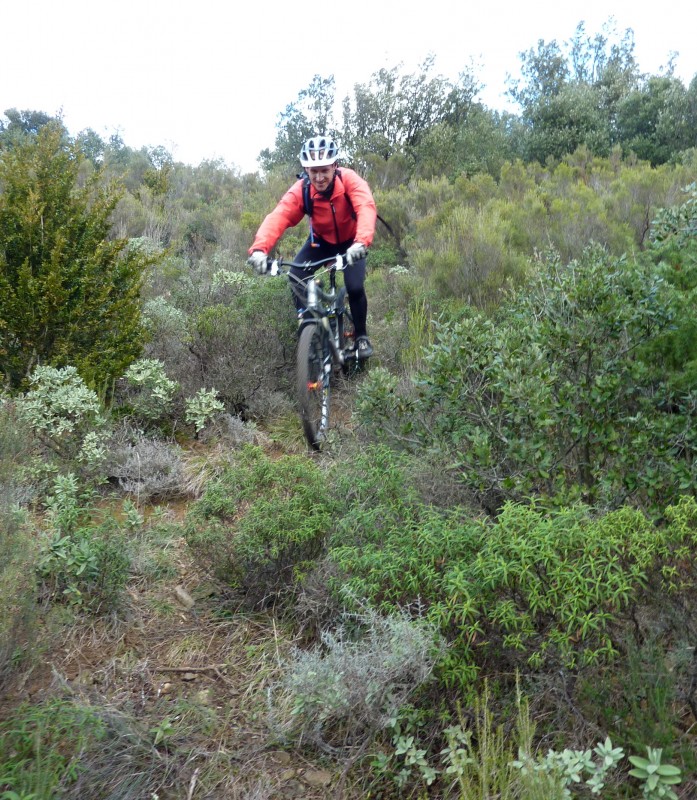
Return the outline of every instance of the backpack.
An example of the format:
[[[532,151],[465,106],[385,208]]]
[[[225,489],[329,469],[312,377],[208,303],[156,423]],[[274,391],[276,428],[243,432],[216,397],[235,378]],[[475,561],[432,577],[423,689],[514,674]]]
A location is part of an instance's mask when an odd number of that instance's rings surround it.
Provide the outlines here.
[[[309,177],[307,173],[303,171],[296,176],[303,181],[303,200],[304,212],[311,220],[313,209],[313,202],[310,189],[311,185]],[[395,235],[390,225],[377,213],[377,218],[394,237]],[[349,196],[345,191],[345,198],[350,208],[353,218],[356,219],[356,215]],[[341,169],[336,169],[336,175],[341,181]]]

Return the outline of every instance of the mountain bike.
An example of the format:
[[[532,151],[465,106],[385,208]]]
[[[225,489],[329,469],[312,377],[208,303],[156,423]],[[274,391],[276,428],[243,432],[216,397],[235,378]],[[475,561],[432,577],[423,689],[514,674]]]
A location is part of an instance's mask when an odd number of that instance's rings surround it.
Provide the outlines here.
[[[300,300],[302,308],[298,315],[299,331],[296,355],[296,393],[304,435],[313,450],[320,450],[329,428],[331,386],[333,377],[338,374],[351,375],[362,369],[365,362],[358,357],[350,311],[347,306],[345,285],[337,288],[336,275],[347,267],[343,254],[304,264],[280,259],[269,260],[269,275],[287,275],[293,292]],[[315,271],[311,277],[300,280],[287,270],[292,267]],[[323,278],[328,278],[328,289],[324,289]]]

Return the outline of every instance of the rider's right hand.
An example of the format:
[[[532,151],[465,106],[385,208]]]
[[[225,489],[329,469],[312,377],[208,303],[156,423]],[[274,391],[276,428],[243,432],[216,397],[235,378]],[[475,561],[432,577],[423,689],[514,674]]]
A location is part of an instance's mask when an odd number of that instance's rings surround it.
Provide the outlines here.
[[[251,254],[247,260],[247,264],[253,268],[258,274],[262,275],[266,273],[269,268],[267,255],[258,249]]]

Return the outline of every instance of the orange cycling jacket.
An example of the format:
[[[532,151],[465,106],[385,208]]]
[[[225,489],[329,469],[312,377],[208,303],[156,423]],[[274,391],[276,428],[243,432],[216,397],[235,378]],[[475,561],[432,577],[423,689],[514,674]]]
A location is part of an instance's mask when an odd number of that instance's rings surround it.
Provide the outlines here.
[[[357,241],[369,246],[373,240],[377,216],[376,205],[368,183],[353,170],[343,168],[337,171],[331,196],[327,198],[310,186],[310,193],[313,211],[311,221],[314,234],[329,243],[336,244]],[[259,250],[268,254],[286,230],[300,223],[305,215],[303,196],[303,179],[301,178],[285,193],[275,208],[264,219],[248,252]]]

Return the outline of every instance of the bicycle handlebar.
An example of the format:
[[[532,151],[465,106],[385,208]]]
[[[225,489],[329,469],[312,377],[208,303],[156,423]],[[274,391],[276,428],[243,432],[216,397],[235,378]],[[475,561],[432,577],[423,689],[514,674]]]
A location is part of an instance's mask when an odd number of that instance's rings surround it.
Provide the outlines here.
[[[305,262],[303,263],[276,258],[277,259],[267,258],[268,270],[268,274],[272,276],[285,273],[284,267],[297,268],[307,270],[314,270],[333,261],[334,263],[331,268],[341,271],[345,269],[347,265],[345,261],[345,254],[337,254],[339,255],[329,257],[313,262]]]

